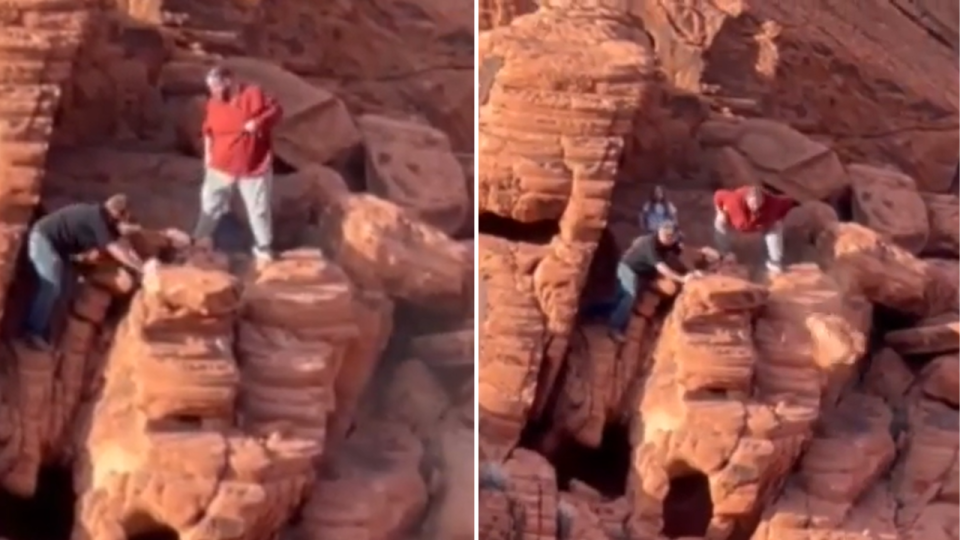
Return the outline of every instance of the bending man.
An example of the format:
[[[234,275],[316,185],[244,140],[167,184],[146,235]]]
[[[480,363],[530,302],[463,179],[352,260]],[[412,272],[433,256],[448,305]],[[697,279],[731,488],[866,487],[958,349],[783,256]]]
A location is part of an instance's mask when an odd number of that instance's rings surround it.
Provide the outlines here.
[[[272,223],[270,194],[273,162],[271,132],[282,116],[281,106],[256,86],[237,82],[230,71],[224,68],[214,68],[208,73],[206,81],[210,93],[203,128],[205,174],[201,194],[201,211],[194,233],[194,240],[203,240],[211,238],[219,220],[229,209],[230,201],[235,189],[239,191],[245,205],[255,243],[254,254],[259,263],[272,260]]]
[[[795,203],[792,199],[764,193],[760,186],[748,186],[732,190],[718,190],[713,197],[716,214],[714,225],[716,247],[723,257],[730,257],[730,230],[742,233],[759,233],[763,235],[767,255],[766,268],[772,274],[782,273],[783,269],[783,228],[782,221],[788,212],[794,207]]]
[[[609,319],[612,336],[616,341],[622,341],[637,295],[648,287],[651,282],[659,276],[663,276],[681,284],[698,274],[689,272],[679,257],[682,247],[676,226],[670,221],[661,224],[655,233],[638,236],[622,255],[617,271],[619,285],[618,302]]]
[[[29,234],[28,245],[28,256],[38,278],[37,289],[32,300],[25,322],[25,339],[28,345],[39,350],[50,350],[50,323],[58,300],[64,291],[67,280],[73,278],[68,267],[71,257],[93,250],[104,250],[120,264],[138,275],[142,272],[143,263],[137,254],[126,245],[118,241],[122,234],[135,227],[131,222],[126,195],[114,195],[101,204],[91,203],[79,203],[68,205],[43,217],[35,223]]]

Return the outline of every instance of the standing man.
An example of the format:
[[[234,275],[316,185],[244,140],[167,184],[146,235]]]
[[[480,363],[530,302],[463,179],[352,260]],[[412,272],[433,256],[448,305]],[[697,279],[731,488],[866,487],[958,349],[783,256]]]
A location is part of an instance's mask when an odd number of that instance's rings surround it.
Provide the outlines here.
[[[730,257],[730,229],[739,233],[762,233],[764,240],[767,258],[766,267],[770,274],[780,274],[783,270],[783,220],[787,214],[796,204],[792,199],[765,193],[760,186],[746,186],[732,190],[717,190],[714,196],[714,204],[716,212],[714,227],[716,246],[722,257]]]
[[[38,279],[37,289],[31,302],[24,326],[25,338],[28,344],[35,349],[49,351],[51,347],[50,324],[58,300],[72,275],[67,266],[73,256],[93,250],[104,250],[121,265],[138,275],[142,273],[143,263],[138,255],[127,245],[118,241],[122,235],[137,228],[132,224],[126,196],[117,194],[112,196],[103,203],[78,203],[66,206],[39,219],[30,231],[28,241],[28,257]]]
[[[679,258],[682,248],[677,227],[670,221],[662,222],[655,232],[637,237],[622,255],[617,271],[619,285],[617,304],[609,319],[612,337],[618,342],[622,342],[637,295],[646,289],[657,276],[663,276],[681,284],[700,274],[688,270]]]
[[[277,101],[267,95],[257,86],[236,81],[229,69],[218,67],[211,70],[205,78],[209,93],[202,130],[203,134],[205,174],[201,194],[201,211],[194,233],[194,240],[210,239],[219,220],[229,209],[230,200],[235,188],[239,191],[247,211],[255,243],[254,254],[258,262],[272,261],[272,223],[270,194],[273,162],[271,132],[282,117],[282,110]]]

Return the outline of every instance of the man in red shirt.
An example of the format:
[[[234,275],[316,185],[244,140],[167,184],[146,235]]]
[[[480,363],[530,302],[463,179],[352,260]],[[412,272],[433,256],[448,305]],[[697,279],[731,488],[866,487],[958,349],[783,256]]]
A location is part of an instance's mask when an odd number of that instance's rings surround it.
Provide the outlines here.
[[[767,256],[766,266],[769,272],[775,274],[783,271],[783,231],[782,220],[795,205],[795,200],[766,193],[758,186],[747,186],[732,190],[718,190],[714,195],[714,204],[716,211],[715,228],[715,239],[717,248],[723,256],[730,256],[730,230],[742,233],[763,233]]]
[[[276,100],[266,95],[258,86],[238,82],[227,68],[215,67],[208,74],[205,80],[211,95],[207,102],[203,127],[205,175],[201,193],[201,212],[193,235],[195,240],[210,239],[220,218],[227,213],[234,189],[238,190],[245,205],[255,243],[254,254],[259,262],[272,260],[272,225],[270,189],[272,180],[272,155],[271,132],[282,117],[282,109]]]

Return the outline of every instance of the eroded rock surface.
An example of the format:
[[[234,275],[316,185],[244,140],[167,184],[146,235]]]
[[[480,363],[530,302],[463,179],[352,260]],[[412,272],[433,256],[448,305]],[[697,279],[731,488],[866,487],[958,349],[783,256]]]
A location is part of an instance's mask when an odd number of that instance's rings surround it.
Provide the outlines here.
[[[520,435],[520,421],[531,407],[539,417],[559,373],[560,362],[567,349],[578,309],[577,302],[609,214],[609,198],[614,188],[624,136],[630,132],[633,116],[644,102],[654,74],[649,49],[630,41],[630,29],[619,20],[594,13],[549,6],[481,36],[481,61],[500,65],[491,75],[489,93],[480,109],[478,201],[483,237],[480,250],[492,253],[480,259],[480,275],[501,274],[487,282],[486,310],[504,314],[486,319],[502,321],[497,327],[482,327],[481,342],[482,370],[487,373],[478,395],[481,409],[487,410],[481,429],[498,434],[496,445],[511,446]],[[532,386],[539,375],[545,383],[537,392]],[[502,234],[516,224],[519,235]]]
[[[956,72],[956,51],[939,43],[956,28],[937,24],[956,12],[930,2],[835,6],[831,4],[541,1],[539,8],[515,0],[491,0],[481,5],[481,55],[480,210],[479,262],[484,300],[479,308],[480,538],[708,540],[957,540],[958,499],[957,320],[956,197],[943,193],[956,164]],[[575,83],[565,83],[548,120],[512,106],[514,97],[534,102],[542,92],[540,81],[558,80],[575,61],[544,36],[562,28],[570,44],[591,33],[596,19],[618,24],[620,39],[653,46],[655,60],[667,79],[648,83],[629,123],[614,192],[596,180],[590,188],[605,218],[585,277],[556,300],[575,311],[569,331],[558,335],[538,282],[557,238],[573,237],[563,229],[579,188],[562,159],[592,151],[592,124],[581,128],[581,105],[595,100],[594,67]],[[679,286],[665,279],[638,293],[624,340],[614,340],[605,319],[612,305],[617,257],[635,231],[639,206],[657,181],[677,206],[688,253],[712,242],[710,189],[757,184],[800,202],[784,222],[788,270],[772,277],[762,272],[760,254],[743,248],[736,262],[708,263],[705,274]],[[564,138],[559,159],[547,134],[574,127],[586,136]],[[910,57],[927,55],[922,64],[942,70],[925,81]],[[597,40],[578,55],[600,58],[610,41]],[[677,94],[714,109],[703,118]],[[911,103],[932,107],[898,116],[893,112]]]
[[[0,537],[10,540],[263,539],[284,537],[386,540],[448,540],[471,535],[473,418],[472,251],[465,165],[472,164],[472,3],[315,6],[298,1],[275,3],[101,3],[34,0],[0,5],[0,251],[0,301],[4,325],[0,379]],[[276,97],[286,112],[274,135],[276,155],[272,199],[277,259],[267,265],[253,265],[244,210],[237,200],[220,224],[212,245],[176,249],[162,228],[193,229],[203,174],[199,133],[205,100],[204,73],[218,61]],[[35,285],[22,249],[27,228],[40,215],[76,201],[96,201],[118,192],[126,193],[144,230],[125,239],[150,264],[141,278],[97,250],[69,260],[68,299],[54,314],[54,352],[41,352],[22,344],[17,331]],[[391,414],[391,404],[379,399],[384,381],[391,381],[391,395],[431,397],[420,406],[437,414],[429,425]],[[396,155],[400,173],[364,165],[363,155]],[[420,377],[389,379],[399,361],[421,368]],[[389,136],[358,119],[379,119]],[[321,60],[318,50],[341,50]]]

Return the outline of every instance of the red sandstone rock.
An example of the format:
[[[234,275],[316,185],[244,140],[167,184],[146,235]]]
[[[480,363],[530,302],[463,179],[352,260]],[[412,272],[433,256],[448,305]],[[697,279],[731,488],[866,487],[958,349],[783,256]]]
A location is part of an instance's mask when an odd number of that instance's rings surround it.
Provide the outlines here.
[[[901,194],[852,174],[858,224],[840,223],[835,209],[848,202],[850,180],[841,160],[897,164],[925,191],[945,188],[934,171],[956,161],[954,83],[950,52],[917,30],[948,18],[933,5],[872,5],[869,18],[860,6],[833,8],[768,1],[745,5],[544,1],[537,9],[517,1],[500,0],[481,5],[481,24],[498,27],[482,37],[480,208],[520,222],[480,220],[487,235],[480,238],[480,455],[489,462],[480,471],[480,538],[701,538],[896,540],[956,539],[957,495],[955,377],[946,376],[959,338],[922,372],[923,353],[870,350],[874,329],[907,342],[930,329],[890,332],[892,324],[956,313],[956,261],[915,258],[938,232],[914,187]],[[690,171],[712,164],[721,181],[737,185],[763,183],[804,203],[788,219],[786,248],[792,264],[784,274],[753,284],[747,266],[719,266],[711,276],[694,280],[659,308],[641,294],[623,344],[612,343],[602,322],[585,319],[612,276],[592,268],[585,287],[575,267],[600,256],[551,239],[555,232],[534,233],[538,218],[562,223],[573,204],[560,167],[547,169],[554,140],[540,134],[564,117],[553,114],[534,135],[507,97],[513,92],[532,100],[542,92],[538,81],[560,77],[563,52],[527,28],[546,33],[572,23],[587,28],[597,19],[643,22],[632,41],[656,46],[657,60],[671,84],[713,106],[732,109],[696,129],[703,148],[687,155]],[[676,157],[666,124],[676,105],[666,84],[645,91],[622,162],[650,164],[649,171]],[[618,231],[637,218],[626,186],[648,191],[647,176],[626,175],[616,192],[597,196],[609,228]],[[938,105],[904,113],[919,125],[941,126],[928,132],[889,114],[891,96],[874,88],[898,86],[897,101]],[[680,207],[689,243],[709,241],[710,228],[697,229],[704,206]],[[601,494],[569,476],[606,484],[605,474],[627,481],[626,494]],[[591,75],[564,88],[567,100],[592,98]],[[678,192],[703,189],[708,179],[664,176]],[[935,84],[908,60],[919,56],[942,75]],[[914,210],[901,215],[873,205],[879,192],[898,209],[910,202]],[[892,48],[879,58],[846,48],[847,38],[863,50]],[[629,442],[613,443],[610,434],[629,424]],[[889,22],[913,41],[874,30]],[[570,327],[565,326],[567,305],[579,309]],[[822,66],[848,64],[856,69],[822,72]],[[630,457],[615,464],[609,444]],[[522,48],[503,37],[525,36]],[[897,72],[914,72],[919,87]],[[951,257],[953,252],[926,251],[932,257]],[[753,119],[732,118],[749,107]],[[931,55],[912,44],[925,39]],[[525,158],[535,154],[535,170],[527,168]],[[576,287],[547,286],[564,280]],[[513,450],[522,433],[525,448]]]
[[[901,354],[908,355],[955,352],[960,348],[960,318],[954,313],[939,316],[924,320],[918,323],[916,327],[888,332],[884,337],[886,344]]]
[[[956,353],[937,357],[925,366],[921,375],[924,393],[932,398],[939,399],[956,406],[960,400],[960,358]]]
[[[354,283],[331,261],[314,252],[283,253],[275,263],[245,273],[246,258],[199,246],[168,254],[173,261],[141,281],[102,255],[74,262],[81,276],[55,329],[56,354],[36,353],[17,340],[6,343],[0,398],[0,536],[17,538],[24,522],[41,513],[48,522],[73,514],[73,536],[93,540],[169,534],[194,540],[274,538],[316,487],[333,499],[308,502],[301,537],[391,539],[414,533],[427,504],[417,440],[389,434],[397,425],[377,426],[384,414],[361,397],[381,375],[378,364],[392,330],[392,300],[379,281]],[[39,214],[79,200],[96,201],[116,192],[128,193],[137,219],[147,228],[191,230],[198,211],[202,166],[199,144],[206,69],[222,61],[282,100],[289,114],[278,130],[274,209],[276,250],[318,244],[315,224],[333,197],[363,185],[348,161],[360,140],[351,114],[405,115],[415,99],[421,122],[441,127],[459,152],[473,147],[472,9],[440,2],[412,13],[404,3],[350,6],[169,4],[98,6],[41,1],[6,3],[0,11],[0,242],[0,295],[10,329],[17,328],[33,285],[21,247],[28,226]],[[455,432],[458,446],[471,445],[472,419],[458,395],[455,427],[445,422],[430,434],[438,441]],[[50,484],[48,466],[73,477],[77,503],[73,512],[47,506],[67,488]],[[228,250],[239,251],[247,239],[243,205],[236,199],[231,208],[238,220],[225,220]],[[434,470],[459,482],[472,468],[472,453],[457,450]],[[168,249],[164,239],[150,231],[128,240],[145,259]],[[452,275],[457,293],[470,270],[457,252],[449,274],[420,282],[423,291]],[[324,464],[356,480],[342,489],[313,481]],[[9,493],[28,498],[37,493],[37,513],[10,508]],[[473,504],[453,498],[436,515],[469,515]],[[359,425],[346,445],[348,460],[337,459],[337,440]],[[367,506],[367,518],[350,522],[359,509],[338,504],[346,499]],[[345,165],[346,183],[321,164]],[[467,293],[450,321],[461,325]],[[339,54],[317,56],[334,39]],[[396,233],[396,245],[418,242]],[[398,218],[396,229],[419,229]],[[43,536],[27,523],[26,538]],[[309,43],[303,55],[286,49]],[[436,244],[456,242],[437,234]]]
[[[851,180],[853,216],[857,222],[876,231],[895,244],[914,254],[919,253],[927,244],[931,229],[924,202],[917,190],[913,179],[895,170],[876,167],[864,164],[852,164],[847,167]]]
[[[351,435],[322,472],[303,509],[303,523],[298,527],[301,537],[312,540],[356,538],[362,536],[383,540],[401,537],[410,533],[420,520],[427,504],[427,488],[417,469],[424,454],[422,445],[411,433],[401,426],[391,425],[373,425]]]
[[[842,287],[849,287],[858,290],[872,302],[897,311],[921,316],[930,312],[926,292],[927,281],[925,264],[903,250],[885,241],[880,235],[860,225],[840,223],[824,231],[817,239],[817,248],[822,254],[829,273],[839,280]]]
[[[477,488],[475,481],[475,465],[472,460],[462,459],[466,455],[473,455],[475,446],[472,423],[467,426],[454,416],[437,425],[435,434],[427,448],[427,453],[432,457],[431,461],[436,464],[435,477],[435,484],[431,490],[431,499],[435,501],[423,527],[425,537],[435,540],[472,540],[476,538],[473,512],[465,512],[464,508],[472,507]]]
[[[382,399],[382,406],[388,419],[405,426],[422,440],[426,441],[449,405],[450,399],[439,379],[421,362],[411,359],[405,361],[394,370]]]
[[[386,291],[392,298],[412,303],[427,309],[459,313],[468,302],[466,277],[464,269],[470,256],[462,247],[438,230],[406,214],[396,205],[369,195],[351,195],[328,209],[322,220],[322,234],[330,255],[362,286]]]
[[[716,172],[727,187],[736,187],[762,183],[801,202],[831,199],[839,195],[848,186],[850,181],[843,166],[834,152],[826,146],[810,139],[786,125],[766,119],[753,119],[741,121],[714,120],[701,125],[698,137],[705,146],[721,149],[716,157]]]
[[[957,163],[957,69],[953,44],[958,36],[953,5],[945,2],[868,2],[838,6],[818,1],[801,3],[778,0],[763,0],[755,2],[696,3],[635,3],[624,6],[651,37],[668,87],[679,93],[692,94],[709,101],[715,110],[783,122],[817,140],[828,142],[845,162],[893,163],[915,179],[922,191],[947,192]],[[516,1],[497,4],[520,6]]]
[[[954,195],[926,193],[921,195],[925,204],[930,225],[930,236],[923,249],[924,253],[929,253],[935,256],[948,256],[955,257],[960,254],[960,199]]]
[[[366,161],[367,167],[366,184],[371,193],[396,203],[423,221],[449,234],[458,232],[466,221],[469,210],[467,192],[462,170],[452,151],[449,140],[442,132],[428,126],[372,115],[364,115],[357,120],[367,155]]]
[[[543,250],[534,246],[515,244],[482,235],[479,239],[479,259],[478,263],[480,278],[485,285],[478,313],[481,317],[479,366],[478,405],[481,411],[480,428],[485,444],[498,449],[494,457],[501,460],[517,441],[535,396],[535,382],[538,378],[543,356],[545,326],[531,281],[524,270],[534,268]]]
[[[930,306],[929,315],[935,315],[960,311],[960,293],[958,289],[960,285],[960,261],[944,259],[923,259],[927,266],[927,295]]]

